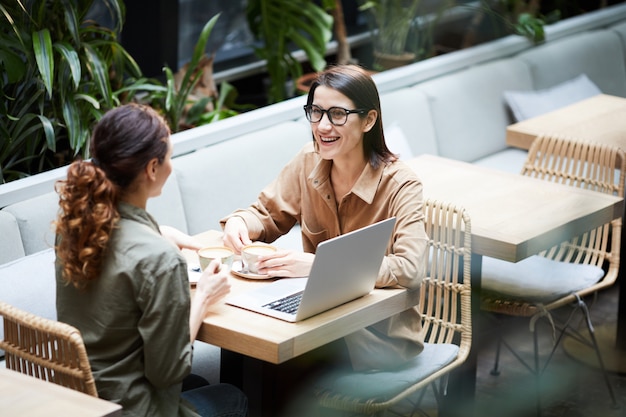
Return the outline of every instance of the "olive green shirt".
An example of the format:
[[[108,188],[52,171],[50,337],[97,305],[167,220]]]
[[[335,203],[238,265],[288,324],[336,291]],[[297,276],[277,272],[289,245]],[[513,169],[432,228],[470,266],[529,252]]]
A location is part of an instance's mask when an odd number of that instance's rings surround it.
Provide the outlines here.
[[[422,183],[411,168],[399,161],[382,164],[376,170],[368,163],[349,193],[344,196],[341,201],[336,201],[330,178],[332,160],[323,160],[315,150],[313,144],[309,143],[285,166],[277,178],[260,193],[257,201],[248,208],[239,210],[221,220],[222,227],[230,216],[239,216],[245,220],[251,239],[271,242],[287,232],[298,222],[301,226],[303,247],[306,252],[314,253],[320,242],[395,216],[396,224],[379,271],[376,286],[380,288],[399,286],[414,289],[419,288],[426,271],[426,258],[427,238],[424,224]],[[367,369],[391,367],[414,356],[422,351],[421,319],[416,307],[369,327],[368,331],[346,337],[354,369]]]
[[[160,235],[157,223],[146,211],[122,202],[119,206],[121,218],[111,237],[100,276],[83,291],[78,290],[62,281],[58,258],[56,267],[57,285],[57,319],[79,328],[83,337],[100,397],[123,405],[123,416],[163,416],[196,415],[180,399],[182,379],[191,372],[192,350],[189,329],[190,295],[186,261],[175,246]]]

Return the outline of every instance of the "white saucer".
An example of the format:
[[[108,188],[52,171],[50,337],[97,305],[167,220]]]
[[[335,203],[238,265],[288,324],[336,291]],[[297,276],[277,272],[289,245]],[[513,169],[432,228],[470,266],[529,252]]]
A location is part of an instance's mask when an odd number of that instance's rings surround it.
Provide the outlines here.
[[[251,279],[262,280],[267,279],[271,279],[275,278],[264,274],[257,274],[246,271],[245,272],[243,268],[243,264],[241,260],[237,260],[233,262],[231,272],[236,275],[244,278]]]

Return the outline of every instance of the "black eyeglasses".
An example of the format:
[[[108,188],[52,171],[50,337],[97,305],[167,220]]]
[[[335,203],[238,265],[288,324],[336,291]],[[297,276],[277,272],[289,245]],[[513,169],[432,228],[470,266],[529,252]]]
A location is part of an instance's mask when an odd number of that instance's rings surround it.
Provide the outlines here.
[[[350,110],[339,107],[331,107],[325,110],[316,105],[305,105],[304,110],[308,121],[312,123],[316,123],[320,122],[325,112],[326,113],[330,122],[331,123],[336,126],[342,126],[348,121],[348,115],[353,113],[362,114],[368,110],[362,109],[358,109]]]

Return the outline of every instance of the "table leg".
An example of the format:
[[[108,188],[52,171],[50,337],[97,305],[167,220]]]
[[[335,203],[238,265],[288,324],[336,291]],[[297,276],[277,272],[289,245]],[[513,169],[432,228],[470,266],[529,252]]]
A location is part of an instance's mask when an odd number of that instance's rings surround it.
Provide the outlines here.
[[[464,364],[451,373],[448,384],[448,392],[445,403],[441,405],[441,415],[454,417],[461,416],[475,416],[475,402],[478,352],[480,351],[479,341],[484,339],[482,333],[484,329],[480,304],[482,264],[482,255],[472,253],[471,258],[471,275],[472,297],[471,301],[472,327],[472,346],[468,357]]]
[[[220,363],[220,382],[229,383],[238,387],[247,395],[249,407],[248,417],[283,417],[293,415],[289,407],[310,406],[310,403],[296,403],[299,399],[297,391],[291,390],[299,379],[299,375],[293,372],[293,368],[289,368],[289,362],[277,365],[234,352],[222,349]]]
[[[277,366],[266,362],[234,352],[222,349],[220,363],[220,382],[229,383],[238,387],[245,393],[248,399],[249,409],[248,417],[274,417],[276,414],[276,407],[278,406],[274,400],[275,374],[272,369]]]

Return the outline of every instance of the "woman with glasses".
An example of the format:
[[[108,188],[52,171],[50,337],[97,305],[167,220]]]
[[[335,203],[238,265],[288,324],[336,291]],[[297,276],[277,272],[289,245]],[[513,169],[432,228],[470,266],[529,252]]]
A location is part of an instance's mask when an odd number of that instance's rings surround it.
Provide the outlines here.
[[[223,219],[224,243],[237,251],[252,241],[272,242],[287,232],[297,223],[301,226],[304,252],[281,250],[274,254],[261,257],[258,263],[259,271],[273,277],[287,277],[308,276],[317,245],[323,241],[390,217],[396,216],[396,225],[379,272],[376,287],[400,286],[417,289],[425,275],[427,238],[424,229],[422,185],[416,174],[389,150],[384,140],[380,101],[376,85],[370,76],[360,67],[349,65],[332,67],[321,73],[311,87],[304,110],[311,127],[313,139],[281,172],[277,178],[261,192],[256,202],[247,209],[238,210]],[[355,370],[382,369],[395,367],[420,353],[423,348],[420,315],[413,308],[346,337],[338,343],[348,354],[350,363]],[[341,277],[337,277],[337,285],[341,285]]]

